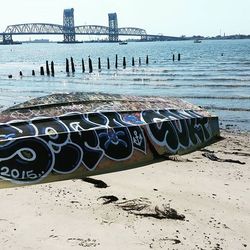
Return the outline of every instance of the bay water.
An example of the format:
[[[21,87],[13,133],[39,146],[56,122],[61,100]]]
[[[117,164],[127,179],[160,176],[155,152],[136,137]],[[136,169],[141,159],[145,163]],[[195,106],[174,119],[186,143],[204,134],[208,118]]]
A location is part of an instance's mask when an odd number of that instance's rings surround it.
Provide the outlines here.
[[[44,44],[30,43],[19,45],[6,45],[0,46],[0,106],[1,110],[33,98],[54,93],[61,93],[79,91],[139,95],[177,97],[205,108],[219,116],[221,126],[230,128],[250,131],[250,40],[203,40],[200,44],[189,41],[143,42],[130,42],[126,45],[120,45],[116,43],[94,43],[66,44],[48,43]],[[45,67],[46,60],[55,64],[55,76],[40,76],[40,66]],[[74,59],[76,71],[67,75],[65,71],[65,59],[70,57]],[[88,60],[89,56],[93,63],[93,73],[88,73]],[[82,73],[82,58],[84,60],[86,72]],[[115,68],[115,58],[118,54],[118,69]],[[98,70],[98,60],[99,56],[101,61],[101,70]],[[126,68],[123,67],[123,57],[126,57]],[[107,57],[110,61],[110,69],[107,69]],[[148,54],[150,64],[146,65],[146,58]],[[133,56],[135,60],[135,67],[131,65]],[[36,76],[32,76],[31,71],[35,70]],[[22,70],[23,77],[18,76]],[[176,60],[179,53],[180,61]],[[173,55],[176,56],[173,62]]]

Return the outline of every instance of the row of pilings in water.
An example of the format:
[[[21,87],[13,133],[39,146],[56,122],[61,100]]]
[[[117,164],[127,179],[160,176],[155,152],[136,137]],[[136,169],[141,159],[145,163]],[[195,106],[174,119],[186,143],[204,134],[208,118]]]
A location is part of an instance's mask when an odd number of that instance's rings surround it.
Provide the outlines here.
[[[54,63],[52,60],[50,64],[47,60],[45,68],[42,65],[40,68],[40,75],[43,76],[45,75],[54,77],[55,75],[55,68]],[[76,69],[73,57],[69,58],[71,59],[66,58],[65,69],[66,72],[69,77],[70,73],[70,72],[75,73]],[[93,73],[93,65],[92,60],[89,55],[87,65],[88,63],[88,69],[86,69],[84,59],[81,60],[81,70],[84,74],[87,70],[89,73]],[[122,62],[122,69],[126,69],[127,65],[127,61],[126,57],[123,57]],[[102,69],[102,66],[101,59],[102,58],[98,57],[98,69],[99,73]],[[118,70],[118,56],[116,53],[115,59],[114,68]],[[111,67],[109,56],[106,61],[106,66],[109,71]],[[132,57],[131,64],[132,67],[136,66],[136,62],[134,57]],[[138,67],[142,65],[142,61],[141,57],[139,57],[137,63]],[[149,57],[147,54],[145,61],[145,65],[149,65]],[[179,52],[176,60],[180,61],[181,56]],[[32,76],[35,76],[35,70],[32,70]],[[22,78],[23,74],[22,71],[20,71],[19,74]],[[173,54],[172,60],[175,61],[175,55]],[[9,78],[12,78],[12,75],[8,75]]]
[[[67,58],[66,59],[65,69],[67,74],[71,73],[69,72],[75,73],[75,65],[73,57],[71,57],[70,60]],[[52,60],[51,65],[51,70],[50,72],[48,61],[46,61],[46,74],[49,75],[54,76],[54,63]],[[93,65],[92,60],[89,56],[88,59],[88,72],[91,73],[93,72]],[[81,60],[81,65],[82,73],[84,73],[87,71],[85,65],[84,59]],[[101,59],[102,58],[98,57],[98,70],[99,72],[102,70],[102,66]],[[122,66],[124,70],[127,66],[127,62],[126,57],[123,57]],[[107,60],[106,64],[108,71],[111,67],[110,60],[108,57]],[[118,69],[118,55],[116,55],[115,62],[115,69]],[[45,75],[44,69],[42,66],[40,69],[40,75]],[[147,54],[145,64],[148,65],[149,63],[149,58]],[[135,60],[133,56],[132,58],[132,65],[134,68],[135,64]],[[138,63],[140,67],[142,65],[142,61],[140,57],[139,58]],[[70,69],[71,67],[71,71]]]
[[[52,60],[50,64],[48,63],[50,62],[46,61],[46,66],[41,66],[40,69],[40,75],[43,76],[46,74],[48,76],[55,76],[55,68],[54,63]],[[71,59],[66,58],[65,69],[66,72],[69,77],[70,72],[75,73],[76,69],[73,57],[69,58]],[[87,65],[88,63],[88,70],[85,66],[85,63],[83,58],[81,61],[81,69],[82,73],[88,72],[92,74],[94,69],[93,66],[92,60],[89,55]],[[122,66],[124,70],[127,66],[127,61],[126,57],[123,57],[122,62]],[[102,69],[102,66],[101,59],[102,58],[98,57],[98,69],[99,73]],[[108,70],[111,69],[111,65],[109,57],[108,57],[106,62],[106,66]],[[115,63],[114,65],[115,69],[118,69],[118,55],[116,55],[115,59]],[[132,57],[132,59],[131,63],[132,67],[136,66],[136,62],[134,57]],[[138,66],[141,66],[143,62],[142,61],[141,57],[139,57],[138,62]],[[145,61],[145,64],[148,65],[149,63],[149,58],[147,54]],[[22,77],[23,75],[22,71],[20,71],[18,75]],[[35,76],[35,70],[32,70],[32,76]],[[12,78],[12,74],[7,77]]]

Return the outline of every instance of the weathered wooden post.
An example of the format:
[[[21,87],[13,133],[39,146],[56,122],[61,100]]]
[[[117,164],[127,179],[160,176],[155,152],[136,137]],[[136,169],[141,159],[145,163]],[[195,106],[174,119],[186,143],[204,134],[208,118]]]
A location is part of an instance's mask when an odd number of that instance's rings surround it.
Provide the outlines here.
[[[82,59],[82,73],[86,72],[85,71],[84,59]]]
[[[178,60],[179,62],[181,58],[181,54],[179,53],[178,53]]]
[[[135,61],[133,56],[132,59],[132,66],[135,66]]]
[[[126,57],[123,57],[123,67],[125,70],[126,66]]]
[[[49,64],[47,60],[46,63],[46,73],[48,77],[50,75]]]
[[[54,68],[54,62],[52,60],[51,65],[51,74],[54,78],[55,73]]]
[[[175,55],[173,53],[172,60],[175,61]]]
[[[107,60],[107,69],[110,69],[110,61],[108,57]]]
[[[20,71],[19,74],[20,77],[24,76],[23,75],[22,71]]]
[[[139,66],[141,66],[141,58],[139,56]]]
[[[35,72],[36,71],[32,70],[32,76],[35,76]]]
[[[150,64],[149,63],[149,58],[147,54],[146,59],[146,65]]]
[[[75,67],[73,58],[71,56],[71,65],[72,73],[75,73]]]
[[[116,53],[115,66],[116,70],[118,67],[118,55]]]
[[[89,73],[92,73],[93,72],[92,61],[90,57],[88,58],[89,64]]]
[[[42,65],[40,68],[40,75],[43,76],[44,76],[44,67]]]
[[[98,59],[98,70],[101,71],[101,60],[99,56]]]
[[[11,79],[13,77],[10,73],[10,75],[8,75],[8,78]]]
[[[69,74],[69,61],[66,57],[66,73]]]

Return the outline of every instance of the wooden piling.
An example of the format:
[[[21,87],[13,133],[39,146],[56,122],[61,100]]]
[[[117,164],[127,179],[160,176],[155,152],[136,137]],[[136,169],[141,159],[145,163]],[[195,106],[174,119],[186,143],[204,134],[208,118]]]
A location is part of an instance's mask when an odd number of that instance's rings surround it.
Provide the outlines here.
[[[139,56],[139,66],[141,66],[141,58]]]
[[[135,66],[135,61],[133,56],[132,59],[132,66]]]
[[[123,67],[125,70],[126,66],[126,57],[123,57]]]
[[[52,60],[51,65],[51,74],[54,78],[55,73],[54,68],[54,62]]]
[[[19,74],[20,77],[24,76],[23,75],[22,71],[20,71]]]
[[[35,76],[35,70],[32,70],[32,76]]]
[[[69,61],[66,57],[66,73],[69,74]]]
[[[116,70],[118,67],[118,55],[116,53],[115,66]]]
[[[48,77],[50,75],[49,64],[47,60],[46,63],[46,73]]]
[[[107,60],[107,69],[110,69],[110,61],[108,57]]]
[[[72,73],[75,73],[75,67],[73,58],[71,56],[71,67]]]
[[[88,62],[89,60],[89,73],[92,73],[93,72],[92,61],[90,57],[89,56]]]
[[[99,56],[98,59],[98,70],[101,71],[101,60]]]
[[[181,54],[179,53],[178,53],[178,60],[179,62],[181,58]]]
[[[172,60],[175,61],[175,55],[173,53]]]
[[[149,58],[147,54],[146,59],[146,65],[150,64],[149,63]]]
[[[85,68],[84,59],[82,59],[82,73],[86,72],[85,71]]]
[[[41,66],[40,69],[40,75],[43,76],[44,76],[44,67]]]

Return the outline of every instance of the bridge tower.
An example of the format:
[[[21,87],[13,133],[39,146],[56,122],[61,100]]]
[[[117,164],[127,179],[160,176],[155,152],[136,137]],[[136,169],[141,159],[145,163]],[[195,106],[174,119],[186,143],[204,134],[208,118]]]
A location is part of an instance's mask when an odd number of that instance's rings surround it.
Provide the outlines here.
[[[117,42],[119,39],[118,25],[117,14],[115,13],[110,13],[108,14],[109,20],[109,41],[112,42]]]
[[[64,12],[63,18],[64,34],[64,43],[74,43],[75,41],[75,34],[74,17],[74,9],[72,8],[70,9],[65,9]]]

